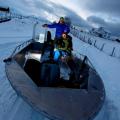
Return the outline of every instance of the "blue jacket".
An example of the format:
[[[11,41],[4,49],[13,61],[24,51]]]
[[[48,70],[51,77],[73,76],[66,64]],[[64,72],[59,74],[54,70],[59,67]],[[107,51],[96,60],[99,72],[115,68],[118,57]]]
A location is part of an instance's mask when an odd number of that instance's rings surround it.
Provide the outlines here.
[[[69,33],[70,31],[69,25],[68,27],[66,24],[54,23],[50,25],[49,23],[48,28],[56,28],[56,32],[55,36],[56,38],[60,38],[61,37],[63,32]]]

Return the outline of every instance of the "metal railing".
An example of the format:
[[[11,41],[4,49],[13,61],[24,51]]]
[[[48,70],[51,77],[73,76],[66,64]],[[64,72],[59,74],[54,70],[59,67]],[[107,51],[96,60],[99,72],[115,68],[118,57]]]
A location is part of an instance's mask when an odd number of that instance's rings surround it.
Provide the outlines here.
[[[88,58],[87,56],[82,54],[77,51],[74,50],[73,55],[74,53],[74,57],[78,57],[79,59],[83,61],[85,59],[85,63],[91,67],[94,71],[96,71],[92,63]],[[86,59],[84,58],[86,57]],[[76,56],[76,54],[77,54],[77,55]]]
[[[19,52],[24,48],[29,45],[29,44],[33,42],[33,40],[31,39],[27,41],[26,41],[19,45],[15,47],[15,48],[10,56],[10,58],[12,58]]]

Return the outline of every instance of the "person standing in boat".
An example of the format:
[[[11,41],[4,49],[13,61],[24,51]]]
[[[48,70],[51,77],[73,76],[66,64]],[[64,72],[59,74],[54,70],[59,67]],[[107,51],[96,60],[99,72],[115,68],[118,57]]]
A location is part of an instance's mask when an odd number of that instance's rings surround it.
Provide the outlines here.
[[[73,50],[72,47],[72,37],[71,37],[66,33],[65,32],[61,35],[63,36],[58,40],[60,41],[56,41],[56,48],[54,48],[54,60],[57,61],[61,58],[63,58],[67,56],[71,56],[71,51]]]
[[[51,28],[56,28],[55,39],[55,41],[59,40],[62,36],[62,35],[64,32],[69,33],[70,31],[70,27],[66,24],[65,23],[64,17],[60,17],[60,19],[58,23],[55,22],[51,24],[45,24],[41,26]]]

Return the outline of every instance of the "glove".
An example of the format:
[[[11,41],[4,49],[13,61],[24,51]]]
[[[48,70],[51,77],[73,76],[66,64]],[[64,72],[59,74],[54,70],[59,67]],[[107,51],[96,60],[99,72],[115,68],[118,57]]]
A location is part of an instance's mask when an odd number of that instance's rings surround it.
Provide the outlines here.
[[[43,24],[42,27],[47,27],[48,25],[47,24]]]

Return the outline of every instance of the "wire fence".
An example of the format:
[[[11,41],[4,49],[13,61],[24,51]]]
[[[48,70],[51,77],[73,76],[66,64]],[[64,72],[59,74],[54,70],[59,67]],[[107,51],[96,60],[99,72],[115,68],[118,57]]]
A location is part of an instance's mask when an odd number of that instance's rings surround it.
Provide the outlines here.
[[[75,28],[71,28],[71,34],[84,42],[89,44],[93,46],[103,52],[109,55],[110,56],[117,58],[119,58],[120,60],[120,45],[118,46],[114,45],[116,46],[110,45],[106,42],[102,42],[100,43],[99,39],[97,37],[93,37],[93,36],[87,33],[84,33],[74,27]],[[20,19],[24,18],[28,18],[31,16],[23,16],[19,14],[13,13],[6,13],[4,18],[0,17],[1,21],[3,18],[4,20],[7,19],[16,18]]]
[[[102,38],[103,39],[99,38],[98,40],[98,37],[94,37],[91,35],[87,33],[84,33],[79,30],[75,28],[71,28],[71,34],[82,41],[92,46],[93,46],[99,50],[103,52],[112,57],[114,57],[120,59],[120,47],[119,43],[117,44],[109,44],[109,42],[104,42],[106,41],[108,40],[106,40]],[[116,41],[111,41],[112,43]]]

